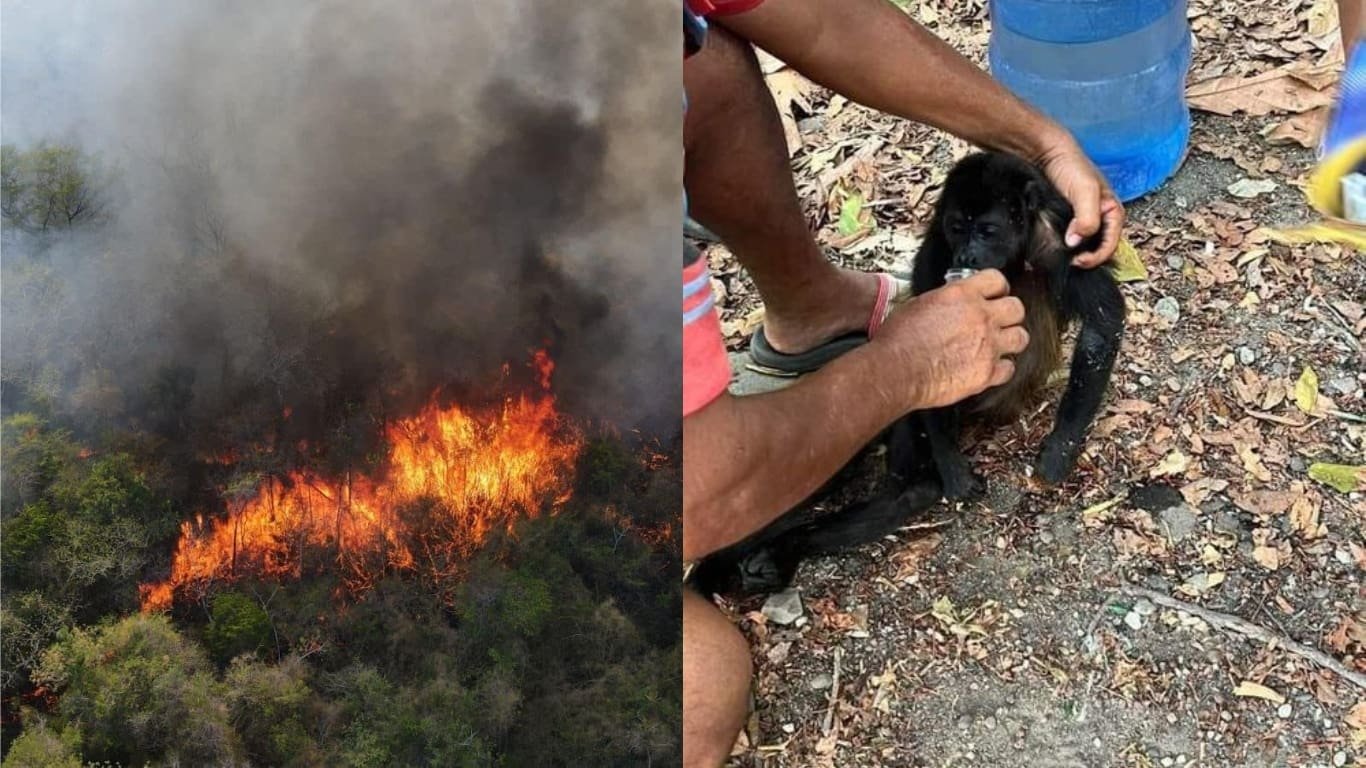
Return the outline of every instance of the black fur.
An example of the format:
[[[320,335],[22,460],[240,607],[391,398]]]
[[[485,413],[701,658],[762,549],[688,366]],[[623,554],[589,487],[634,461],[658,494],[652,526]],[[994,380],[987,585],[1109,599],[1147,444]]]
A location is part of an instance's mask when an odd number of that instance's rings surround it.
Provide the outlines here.
[[[960,425],[964,417],[977,414],[1001,417],[1008,405],[1025,402],[1051,373],[1060,335],[1074,319],[1081,323],[1068,381],[1052,431],[1044,441],[1035,467],[1039,477],[1056,484],[1070,473],[1108,385],[1124,326],[1124,301],[1108,268],[1082,269],[1070,265],[1074,255],[1097,248],[1102,232],[1069,250],[1062,241],[1073,214],[1072,207],[1040,171],[1020,159],[1000,153],[978,153],[961,160],[950,173],[914,267],[911,283],[918,294],[941,287],[950,267],[1000,268],[1027,308],[1031,347],[1017,359],[1017,375],[1011,382],[951,407],[912,413],[892,425],[887,432],[888,485],[876,498],[805,522],[791,512],[745,540],[704,558],[694,571],[692,584],[705,594],[753,594],[783,590],[804,558],[842,551],[877,540],[903,526],[910,517],[935,505],[941,497],[964,498],[978,494],[985,486],[957,445]]]

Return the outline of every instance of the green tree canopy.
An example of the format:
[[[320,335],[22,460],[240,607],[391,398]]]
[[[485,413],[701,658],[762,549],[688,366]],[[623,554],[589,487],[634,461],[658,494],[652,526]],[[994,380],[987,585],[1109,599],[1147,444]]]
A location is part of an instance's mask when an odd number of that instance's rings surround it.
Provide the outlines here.
[[[86,760],[108,760],[137,766],[149,762],[176,762],[186,765],[211,765],[238,759],[242,748],[230,722],[227,705],[209,662],[201,650],[178,633],[165,616],[136,614],[92,630],[76,629],[63,632],[58,642],[47,651],[34,679],[60,693],[60,724],[80,724],[83,733],[82,754]]]
[[[33,232],[47,232],[71,228],[101,219],[105,208],[104,191],[108,176],[96,158],[70,146],[58,145],[41,145],[24,151],[8,144],[0,148],[0,212],[6,225]]]
[[[241,654],[253,652],[271,646],[273,634],[269,616],[256,600],[239,592],[223,592],[214,596],[210,613],[211,619],[205,631],[205,643],[215,658],[222,664]]]

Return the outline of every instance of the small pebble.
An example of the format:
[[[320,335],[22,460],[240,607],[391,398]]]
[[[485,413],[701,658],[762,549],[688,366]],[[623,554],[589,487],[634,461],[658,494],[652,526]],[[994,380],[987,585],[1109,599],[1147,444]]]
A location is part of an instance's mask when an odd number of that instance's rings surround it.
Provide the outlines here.
[[[816,675],[810,680],[809,684],[812,690],[825,690],[831,687],[833,683],[832,676],[826,673],[821,673]]]
[[[1358,385],[1355,379],[1349,376],[1334,377],[1327,383],[1327,387],[1330,391],[1341,395],[1350,396],[1356,393]]]
[[[984,722],[984,726],[989,730],[994,730],[997,725],[997,719],[993,716],[988,716]]]
[[[1290,717],[1292,713],[1292,707],[1290,703],[1284,703],[1277,710],[1277,714],[1280,718],[1285,719]]]
[[[1256,354],[1251,348],[1244,346],[1237,348],[1237,356],[1240,362],[1244,365],[1250,365],[1256,360]]]
[[[1167,296],[1158,300],[1154,305],[1154,312],[1159,316],[1173,323],[1178,322],[1180,315],[1180,305],[1175,297]]]
[[[1335,558],[1341,563],[1345,565],[1352,565],[1354,561],[1352,554],[1347,549],[1337,549],[1334,553]]]
[[[1333,765],[1340,768],[1346,764],[1347,756],[1346,752],[1342,751],[1337,751],[1333,757]]]
[[[1177,254],[1168,254],[1166,257],[1166,262],[1171,269],[1176,270],[1180,270],[1184,267],[1185,261],[1183,257]]]
[[[795,732],[795,725],[791,723],[785,723],[780,727],[784,732],[790,734]]]
[[[803,609],[799,594],[796,589],[789,589],[769,596],[762,607],[761,611],[769,620],[781,625],[789,625],[801,618],[803,614]]]
[[[1139,380],[1140,385],[1145,387],[1153,385],[1153,380],[1150,376],[1146,375],[1141,375]]]
[[[1292,456],[1288,462],[1291,470],[1296,473],[1301,473],[1307,471],[1307,465],[1304,459],[1298,456]]]
[[[1132,610],[1140,616],[1146,617],[1151,615],[1156,612],[1157,608],[1155,604],[1144,598],[1140,598],[1134,605]],[[1169,715],[1174,718],[1175,714]]]
[[[1186,756],[1183,754],[1179,754],[1176,758],[1176,765],[1184,765],[1187,760]]]
[[[1169,768],[1174,765],[1174,760],[1170,757],[1165,757],[1160,760],[1162,766]]]
[[[1143,624],[1143,619],[1139,614],[1133,611],[1129,611],[1124,618],[1124,623],[1132,629],[1137,630],[1141,628]]]
[[[1175,724],[1179,721],[1175,713],[1169,713],[1165,716],[1169,724]]]

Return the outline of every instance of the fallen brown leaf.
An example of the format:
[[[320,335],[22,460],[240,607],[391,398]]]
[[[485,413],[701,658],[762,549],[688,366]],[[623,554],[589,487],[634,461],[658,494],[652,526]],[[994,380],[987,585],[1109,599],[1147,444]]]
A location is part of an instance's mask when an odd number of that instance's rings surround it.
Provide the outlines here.
[[[806,98],[813,86],[811,82],[791,68],[783,68],[767,76],[766,80],[778,109],[790,157],[803,147],[803,141],[792,110],[794,104],[809,112],[812,108]]]
[[[1333,94],[1327,87],[1317,88],[1308,81],[1319,82],[1317,72],[1310,72],[1301,65],[1284,65],[1263,74],[1248,77],[1234,76],[1218,77],[1190,85],[1187,89],[1187,101],[1192,108],[1227,116],[1240,112],[1255,116],[1265,115],[1274,112],[1301,113],[1333,104]]]
[[[1265,137],[1268,143],[1275,145],[1296,144],[1303,147],[1312,149],[1317,147],[1330,107],[1320,107],[1291,117],[1274,126],[1266,132]]]
[[[1256,448],[1248,444],[1239,442],[1235,447],[1245,471],[1253,477],[1262,482],[1271,482],[1272,475],[1262,462]]]
[[[1286,702],[1283,696],[1269,687],[1250,681],[1244,680],[1233,691],[1234,695],[1244,697],[1253,697],[1271,701],[1278,704]]]
[[[1298,497],[1292,491],[1259,490],[1246,493],[1234,493],[1229,495],[1236,506],[1248,512],[1263,518],[1280,515],[1289,510]]]
[[[1265,568],[1274,571],[1278,569],[1280,565],[1280,555],[1279,551],[1276,547],[1266,546],[1259,546],[1254,548],[1252,556],[1254,561]]]

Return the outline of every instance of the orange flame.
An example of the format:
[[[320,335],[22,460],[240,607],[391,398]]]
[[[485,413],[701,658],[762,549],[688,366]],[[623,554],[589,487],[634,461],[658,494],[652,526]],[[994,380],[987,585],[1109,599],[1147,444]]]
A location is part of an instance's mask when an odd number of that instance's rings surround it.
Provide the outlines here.
[[[450,572],[450,564],[464,560],[492,530],[560,505],[569,499],[572,467],[582,445],[582,436],[559,415],[549,391],[506,398],[499,407],[480,411],[432,403],[415,416],[391,423],[386,429],[388,451],[386,470],[381,477],[355,475],[335,481],[303,470],[262,482],[246,502],[232,503],[226,519],[185,521],[182,526],[169,580],[140,586],[143,611],[167,610],[180,587],[233,579],[252,574],[278,578],[299,577],[308,563],[333,562],[350,588],[361,589],[385,570],[422,568],[435,573]],[[548,391],[552,361],[540,351],[534,359],[542,386]],[[423,499],[436,502],[419,523],[403,512]]]

